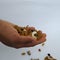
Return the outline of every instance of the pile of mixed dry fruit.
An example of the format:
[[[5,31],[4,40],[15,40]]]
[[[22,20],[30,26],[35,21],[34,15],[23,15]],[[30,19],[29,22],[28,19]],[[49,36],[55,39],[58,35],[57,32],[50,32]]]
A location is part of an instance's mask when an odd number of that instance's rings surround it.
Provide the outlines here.
[[[38,30],[34,28],[28,26],[28,25],[25,27],[23,27],[16,25],[14,27],[18,32],[20,35],[25,36],[30,36],[36,39],[37,40],[39,40],[43,35],[42,31],[40,30]],[[45,33],[45,35],[46,35],[46,34]],[[46,40],[45,39],[45,41],[46,41]]]

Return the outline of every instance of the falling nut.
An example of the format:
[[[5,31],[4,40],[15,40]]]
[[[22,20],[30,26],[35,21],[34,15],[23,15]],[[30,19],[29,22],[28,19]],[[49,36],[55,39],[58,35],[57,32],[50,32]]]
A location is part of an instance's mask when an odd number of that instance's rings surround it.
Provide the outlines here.
[[[23,52],[22,51],[21,55],[25,55],[27,53]]]
[[[31,60],[39,60],[39,58],[35,59],[31,58]]]
[[[31,55],[31,51],[30,50],[26,52],[28,53],[26,54]]]
[[[46,45],[44,44],[46,43],[42,43],[42,46]]]

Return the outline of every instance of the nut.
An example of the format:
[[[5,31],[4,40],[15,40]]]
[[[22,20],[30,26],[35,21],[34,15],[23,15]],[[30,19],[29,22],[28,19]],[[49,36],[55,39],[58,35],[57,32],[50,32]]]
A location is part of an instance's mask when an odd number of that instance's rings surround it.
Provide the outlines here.
[[[26,52],[28,53],[26,54],[31,55],[31,51],[30,50]]]
[[[25,55],[27,53],[23,52],[22,51],[21,55]]]

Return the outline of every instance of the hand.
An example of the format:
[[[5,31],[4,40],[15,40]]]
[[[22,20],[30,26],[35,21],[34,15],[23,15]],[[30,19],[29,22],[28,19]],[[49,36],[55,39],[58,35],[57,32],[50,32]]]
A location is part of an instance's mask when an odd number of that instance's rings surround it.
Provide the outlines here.
[[[33,38],[29,36],[20,36],[17,31],[14,27],[15,24],[13,24],[9,22],[1,20],[0,21],[0,41],[4,44],[10,47],[18,48],[27,47],[31,47],[41,43],[45,41],[46,39],[46,34],[43,33],[43,34],[42,38],[38,41],[37,41]],[[29,27],[29,29],[34,29],[34,27]]]

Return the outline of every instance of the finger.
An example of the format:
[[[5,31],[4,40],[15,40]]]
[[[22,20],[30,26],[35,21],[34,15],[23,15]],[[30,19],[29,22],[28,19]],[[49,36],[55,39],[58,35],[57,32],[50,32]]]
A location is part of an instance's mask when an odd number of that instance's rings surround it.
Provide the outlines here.
[[[30,43],[24,44],[21,46],[26,47],[32,47],[38,44],[36,42],[35,40]]]
[[[38,44],[32,43],[28,44],[25,44],[24,47],[32,47]]]
[[[19,45],[12,46],[17,49],[19,48],[22,48],[24,45],[23,44],[19,44]]]
[[[20,36],[21,43],[28,44],[26,43],[30,43],[35,39],[29,36]],[[19,42],[18,41],[18,43],[19,43]]]
[[[30,43],[28,43],[18,44],[14,47],[16,48],[20,48],[27,47],[32,47],[38,44],[36,42],[35,40]]]
[[[38,41],[34,40],[30,43],[22,44],[20,47],[32,47],[37,45],[46,41],[46,35],[47,34],[43,33],[43,37]],[[19,47],[19,45],[17,46]]]
[[[15,46],[15,48],[21,48],[28,47],[32,47],[36,45],[37,44],[33,44],[32,43],[28,44],[23,44]]]
[[[34,46],[40,44],[46,41],[46,35],[47,34],[43,33],[43,37],[38,41],[34,40],[33,42],[32,40],[32,43],[24,45],[29,47]]]

